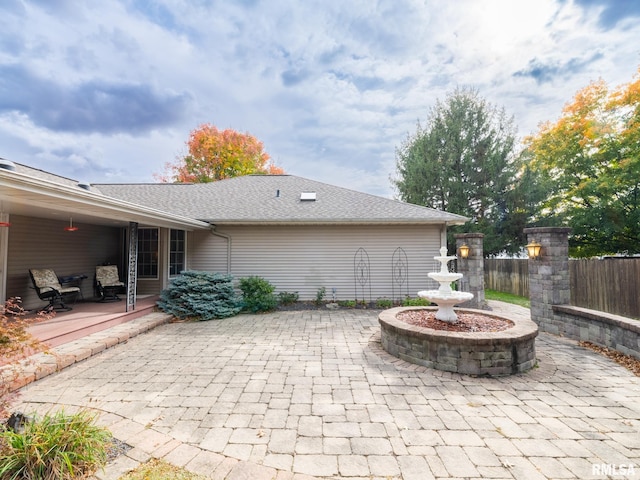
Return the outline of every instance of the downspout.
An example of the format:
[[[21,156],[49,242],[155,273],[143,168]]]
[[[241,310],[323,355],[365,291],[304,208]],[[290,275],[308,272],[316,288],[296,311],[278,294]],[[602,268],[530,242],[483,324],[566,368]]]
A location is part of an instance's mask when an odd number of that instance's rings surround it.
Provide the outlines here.
[[[215,236],[225,239],[227,242],[227,253],[226,257],[227,261],[227,273],[230,274],[231,272],[231,250],[232,252],[231,245],[231,236],[227,234],[221,233],[216,231],[217,226],[214,224],[210,224],[210,233]]]

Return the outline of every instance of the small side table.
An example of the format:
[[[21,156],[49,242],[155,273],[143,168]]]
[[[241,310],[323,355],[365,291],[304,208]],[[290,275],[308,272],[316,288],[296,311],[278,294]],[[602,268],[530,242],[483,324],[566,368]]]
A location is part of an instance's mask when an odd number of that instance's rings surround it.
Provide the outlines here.
[[[66,287],[79,287],[79,295],[82,300],[84,300],[82,289],[82,283],[84,279],[89,277],[85,274],[73,274],[71,275],[58,277],[59,283],[60,281],[61,286]]]

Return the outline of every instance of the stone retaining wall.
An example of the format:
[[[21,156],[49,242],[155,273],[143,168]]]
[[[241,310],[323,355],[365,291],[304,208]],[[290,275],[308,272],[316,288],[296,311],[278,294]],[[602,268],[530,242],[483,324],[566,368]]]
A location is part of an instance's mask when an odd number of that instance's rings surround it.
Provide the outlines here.
[[[588,341],[600,346],[611,348],[621,353],[640,359],[640,321],[631,319],[621,316],[569,305],[553,305],[553,315],[551,319],[543,319],[539,324],[540,330],[559,335],[563,335],[576,341]]]
[[[382,347],[391,354],[408,362],[445,371],[474,375],[500,376],[523,372],[533,367],[536,361],[535,352],[535,339],[538,333],[538,328],[533,322],[489,314],[485,311],[468,309],[456,309],[456,311],[474,313],[506,319],[514,323],[514,327],[498,332],[455,332],[443,331],[411,325],[395,318],[400,312],[419,309],[435,310],[434,307],[398,307],[381,312],[379,316]]]

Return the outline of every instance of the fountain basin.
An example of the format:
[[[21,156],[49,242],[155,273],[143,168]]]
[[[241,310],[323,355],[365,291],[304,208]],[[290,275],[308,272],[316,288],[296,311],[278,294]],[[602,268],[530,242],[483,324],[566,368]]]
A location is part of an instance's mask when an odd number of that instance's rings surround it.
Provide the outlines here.
[[[473,293],[454,291],[449,288],[449,292],[443,292],[440,290],[435,290],[419,291],[418,296],[438,305],[439,307],[435,317],[439,320],[451,323],[455,323],[457,320],[457,316],[453,308],[454,305],[460,304],[473,299]]]
[[[497,332],[456,332],[432,329],[409,324],[396,318],[399,313],[410,310],[436,310],[436,307],[398,307],[382,311],[379,315],[382,347],[390,354],[411,363],[445,371],[473,375],[501,376],[524,372],[532,368],[536,364],[535,347],[535,339],[538,334],[538,327],[534,322],[501,315],[497,315],[474,309],[457,309],[458,312],[472,313],[507,320],[513,323],[513,327]]]

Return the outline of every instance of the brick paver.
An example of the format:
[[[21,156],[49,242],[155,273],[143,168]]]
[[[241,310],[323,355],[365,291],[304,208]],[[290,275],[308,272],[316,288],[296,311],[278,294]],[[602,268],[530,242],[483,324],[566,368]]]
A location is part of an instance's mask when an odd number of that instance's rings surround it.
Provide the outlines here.
[[[376,311],[339,310],[242,315],[227,320],[163,325],[22,388],[20,409],[46,411],[53,406],[95,408],[116,437],[135,447],[130,457],[122,456],[96,478],[112,480],[140,460],[156,455],[215,479],[306,480],[314,478],[372,479],[491,478],[507,479],[608,478],[640,478],[640,379],[611,361],[562,338],[541,334],[537,339],[538,367],[524,374],[497,378],[477,378],[415,367],[385,353],[380,346]],[[527,316],[527,310],[493,303],[518,315]],[[612,466],[626,474],[611,477]],[[74,345],[67,345],[64,352],[72,354]]]

